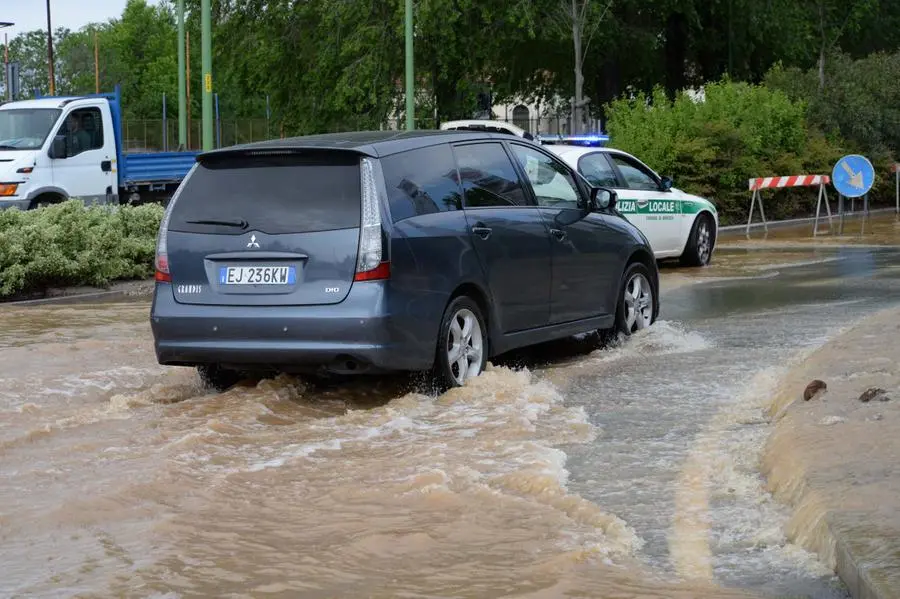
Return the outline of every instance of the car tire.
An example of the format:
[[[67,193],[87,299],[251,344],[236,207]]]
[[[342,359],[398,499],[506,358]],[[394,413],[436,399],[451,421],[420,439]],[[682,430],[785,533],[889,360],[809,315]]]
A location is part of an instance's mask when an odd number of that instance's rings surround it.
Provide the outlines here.
[[[225,391],[236,384],[241,380],[241,375],[236,371],[223,368],[216,364],[205,364],[197,366],[197,371],[202,383],[206,388],[221,392]]]
[[[713,223],[711,217],[707,214],[701,213],[695,220],[684,252],[681,257],[681,262],[686,266],[692,266],[699,267],[708,265],[711,260],[714,241]]]
[[[621,336],[627,337],[642,329],[650,326],[656,319],[658,298],[656,291],[651,283],[651,274],[645,265],[636,261],[627,267],[620,282],[614,326],[612,328],[598,331],[602,345],[608,345],[616,341]]]
[[[467,296],[460,296],[453,299],[446,308],[442,319],[438,337],[433,375],[433,381],[439,392],[454,387],[463,386],[467,380],[481,374],[484,370],[487,361],[488,347],[488,334],[484,319],[477,303]]]

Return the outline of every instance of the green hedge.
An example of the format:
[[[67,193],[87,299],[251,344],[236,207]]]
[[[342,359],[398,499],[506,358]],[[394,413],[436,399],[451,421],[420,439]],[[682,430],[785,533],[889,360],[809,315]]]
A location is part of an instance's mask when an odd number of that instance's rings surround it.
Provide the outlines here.
[[[164,210],[161,206],[153,204],[138,206],[86,206],[80,200],[70,200],[54,206],[28,211],[10,210],[0,211],[0,297],[6,298],[24,296],[42,292],[51,287],[82,285],[105,286],[116,280],[152,277],[156,237]]]
[[[838,144],[807,124],[805,103],[790,99],[785,93],[762,86],[724,81],[705,86],[705,101],[696,101],[683,92],[670,102],[661,89],[655,90],[650,99],[641,94],[635,100],[621,99],[610,104],[608,130],[614,147],[635,154],[655,170],[674,179],[676,187],[708,198],[716,203],[723,224],[733,224],[746,219],[750,199],[748,180],[754,177],[801,174],[828,174],[844,150]],[[809,213],[814,208],[816,193],[809,189],[778,191],[777,201],[766,201],[768,218],[785,218]]]

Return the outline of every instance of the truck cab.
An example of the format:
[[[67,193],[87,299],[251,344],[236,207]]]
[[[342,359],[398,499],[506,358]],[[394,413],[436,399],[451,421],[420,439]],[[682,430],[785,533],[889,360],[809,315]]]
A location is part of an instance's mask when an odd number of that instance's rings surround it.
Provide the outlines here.
[[[73,97],[47,97],[8,103],[0,106],[0,209],[14,207],[25,210],[76,198],[87,204],[119,204],[121,197],[133,202],[145,191],[149,195],[172,192],[194,163],[197,152],[159,152],[127,155],[122,148],[120,103],[118,89],[115,93]]]

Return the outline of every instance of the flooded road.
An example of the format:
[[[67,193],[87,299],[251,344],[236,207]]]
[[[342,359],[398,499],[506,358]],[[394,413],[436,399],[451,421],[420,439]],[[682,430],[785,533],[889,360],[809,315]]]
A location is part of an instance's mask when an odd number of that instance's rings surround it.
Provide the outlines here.
[[[248,382],[220,395],[203,391],[193,371],[156,365],[145,302],[0,308],[0,596],[5,597],[617,597],[846,597],[835,578],[813,556],[786,542],[782,528],[788,512],[763,491],[758,471],[759,452],[770,429],[762,414],[780,376],[789,365],[857,319],[900,298],[900,252],[890,248],[816,249],[774,253],[720,251],[711,269],[665,269],[661,322],[619,347],[590,352],[584,342],[556,343],[509,358],[466,387],[435,398],[415,392],[414,382],[400,376],[325,386],[290,377]]]

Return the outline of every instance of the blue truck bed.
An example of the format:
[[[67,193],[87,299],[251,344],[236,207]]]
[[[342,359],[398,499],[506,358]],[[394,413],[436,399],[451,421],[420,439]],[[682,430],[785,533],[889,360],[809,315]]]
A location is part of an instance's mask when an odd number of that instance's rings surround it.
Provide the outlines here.
[[[121,186],[173,184],[179,183],[187,174],[193,165],[197,155],[201,152],[195,151],[185,151],[183,152],[164,152],[125,154],[121,154],[120,175]]]

